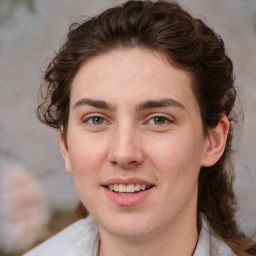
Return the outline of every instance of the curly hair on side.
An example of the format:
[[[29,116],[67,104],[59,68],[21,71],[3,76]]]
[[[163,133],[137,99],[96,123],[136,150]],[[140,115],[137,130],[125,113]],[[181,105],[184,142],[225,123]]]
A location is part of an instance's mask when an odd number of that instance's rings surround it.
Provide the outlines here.
[[[234,171],[231,158],[232,152],[232,143],[233,131],[237,115],[234,110],[237,94],[234,85],[233,65],[225,50],[224,44],[220,36],[199,19],[193,17],[176,3],[161,1],[156,2],[148,1],[128,1],[122,5],[109,9],[97,16],[86,20],[80,24],[76,23],[71,26],[66,41],[49,65],[45,73],[44,82],[41,86],[42,103],[37,107],[37,116],[43,123],[58,129],[62,128],[66,137],[68,127],[70,92],[72,81],[83,64],[90,59],[98,55],[120,48],[133,48],[138,47],[150,49],[161,53],[171,64],[190,73],[193,78],[193,90],[200,108],[204,131],[206,136],[208,129],[216,127],[224,113],[230,120],[230,128],[224,153],[220,159],[214,166],[201,168],[199,176],[198,205],[198,226],[200,230],[200,214],[204,213],[216,235],[227,243],[237,255],[256,255],[256,243],[239,230],[235,218],[236,200],[233,189]]]

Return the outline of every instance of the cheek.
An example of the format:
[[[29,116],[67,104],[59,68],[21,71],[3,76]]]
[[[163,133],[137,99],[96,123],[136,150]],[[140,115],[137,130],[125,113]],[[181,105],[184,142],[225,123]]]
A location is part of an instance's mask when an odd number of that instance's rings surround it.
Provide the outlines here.
[[[76,189],[82,200],[85,193],[88,197],[88,193],[94,189],[99,179],[101,167],[105,158],[103,157],[104,153],[102,147],[103,146],[98,145],[87,140],[85,141],[80,138],[79,140],[73,140],[70,144],[69,151],[69,155],[73,178]]]
[[[77,136],[73,136],[71,141],[70,139],[70,142],[69,153],[72,169],[74,173],[78,172],[85,173],[94,173],[98,170],[97,166],[101,165],[103,160],[106,156],[107,149],[106,148],[107,143],[100,139],[95,136],[89,136],[86,134],[80,134],[82,135],[77,134]]]
[[[189,140],[189,135],[188,137],[182,136],[183,137],[175,136],[172,138],[167,138],[157,145],[157,147],[151,148],[151,160],[158,171],[160,177],[161,175],[165,176],[172,185],[186,183],[190,183],[192,178],[196,182],[200,167],[201,160],[200,157],[201,153],[199,148],[193,140]]]
[[[72,141],[72,145],[69,149],[69,153],[71,165],[74,184],[78,195],[80,199],[89,211],[91,203],[95,201],[94,198],[95,195],[94,192],[96,185],[98,185],[98,180],[101,162],[100,157],[100,149],[92,144],[88,143],[85,141],[81,140],[81,136],[80,139]]]

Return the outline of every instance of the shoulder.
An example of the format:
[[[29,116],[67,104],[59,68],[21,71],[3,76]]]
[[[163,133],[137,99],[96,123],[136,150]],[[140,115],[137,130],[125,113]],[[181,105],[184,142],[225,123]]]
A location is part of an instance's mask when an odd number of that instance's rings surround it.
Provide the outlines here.
[[[98,232],[98,226],[96,222],[90,214],[87,218],[78,221],[69,226],[56,235],[51,238],[22,256],[40,256],[57,255],[66,256],[64,255],[73,256],[79,256],[83,254],[85,256],[91,256],[93,253],[95,241],[96,241]],[[86,252],[86,254],[83,253]]]
[[[227,244],[223,241],[215,237],[213,231],[210,227],[210,226],[205,217],[202,217],[202,228],[200,232],[196,249],[193,256],[202,256],[206,255],[215,256],[234,256],[236,255]]]

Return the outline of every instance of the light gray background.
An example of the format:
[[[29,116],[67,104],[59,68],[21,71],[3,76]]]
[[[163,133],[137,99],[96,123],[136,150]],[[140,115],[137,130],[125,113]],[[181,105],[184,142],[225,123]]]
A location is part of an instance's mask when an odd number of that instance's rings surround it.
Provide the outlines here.
[[[74,207],[78,201],[71,177],[65,171],[59,148],[58,135],[56,131],[41,124],[36,118],[34,110],[36,105],[37,92],[39,87],[43,71],[53,54],[53,50],[57,50],[65,38],[66,33],[71,22],[77,21],[80,15],[92,15],[100,12],[106,8],[124,2],[116,0],[72,0],[35,0],[36,13],[30,13],[26,7],[26,0],[20,0],[19,4],[10,18],[0,23],[0,153],[2,158],[7,156],[24,165],[40,184],[50,209]],[[238,151],[234,157],[236,168],[236,177],[235,190],[237,194],[239,205],[238,219],[243,227],[247,230],[256,226],[256,114],[256,14],[256,0],[178,0],[181,5],[215,29],[223,38],[226,43],[227,50],[234,62],[236,77],[236,85],[240,87],[239,91],[245,115],[245,121],[243,131],[239,141]],[[0,17],[5,15],[11,0],[0,0]]]

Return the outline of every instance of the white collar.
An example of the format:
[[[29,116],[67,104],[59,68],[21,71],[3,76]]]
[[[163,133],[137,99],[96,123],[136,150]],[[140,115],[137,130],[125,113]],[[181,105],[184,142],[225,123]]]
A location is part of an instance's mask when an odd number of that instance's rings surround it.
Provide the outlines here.
[[[98,225],[94,218],[90,214],[87,218],[80,220],[76,222],[45,242],[29,252],[24,256],[40,256],[51,255],[74,256],[97,256],[99,243],[98,229]],[[206,218],[202,214],[202,228],[200,232],[197,245],[193,256],[233,256],[235,255],[232,251],[221,239],[217,239]]]
[[[193,256],[236,256],[233,252],[230,247],[221,240],[217,238],[209,223],[204,215],[202,215],[202,227],[199,236],[197,245],[194,253]]]

